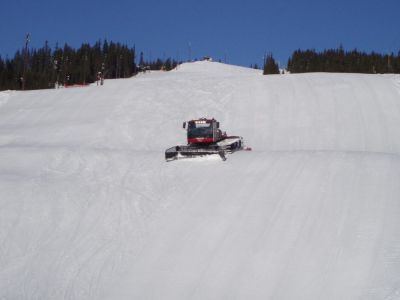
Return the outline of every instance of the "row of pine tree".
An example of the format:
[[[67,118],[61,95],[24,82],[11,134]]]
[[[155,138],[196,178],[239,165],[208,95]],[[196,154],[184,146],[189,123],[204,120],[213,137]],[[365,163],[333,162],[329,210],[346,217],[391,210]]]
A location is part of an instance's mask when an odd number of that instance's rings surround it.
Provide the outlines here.
[[[135,62],[136,60],[136,53],[135,49],[119,43],[110,42],[106,41],[102,42],[98,41],[94,45],[86,44],[82,44],[77,50],[66,44],[62,47],[57,46],[52,50],[47,43],[42,47],[38,49],[30,49],[26,48],[16,52],[13,58],[9,59],[3,59],[0,55],[0,90],[23,90],[51,88],[62,86],[84,85],[98,81],[102,83],[104,79],[115,78],[125,78],[130,77],[136,74],[140,71],[151,70],[171,70],[179,63],[170,58],[164,60],[158,59],[151,61],[145,61],[143,58],[143,53],[140,53],[140,61],[138,66]]]
[[[84,85],[98,81],[103,83],[104,79],[113,78],[125,78],[130,77],[142,71],[151,70],[171,70],[181,63],[170,58],[151,61],[145,61],[141,51],[137,64],[136,50],[123,44],[106,41],[102,42],[98,41],[94,45],[82,44],[77,50],[66,44],[61,48],[57,46],[53,50],[49,47],[47,41],[41,49],[24,49],[16,52],[12,59],[3,59],[0,55],[0,90],[11,90],[55,88],[59,86]],[[400,51],[397,55],[391,54],[367,53],[355,50],[347,51],[340,47],[336,49],[331,49],[318,52],[314,50],[296,50],[289,59],[287,65],[287,70],[291,73],[320,72],[374,73],[400,73]],[[272,54],[267,54],[263,63],[263,74],[277,74],[282,73]]]
[[[400,73],[400,51],[398,55],[390,54],[369,53],[358,51],[359,50],[345,51],[341,46],[337,49],[332,49],[319,52],[312,50],[296,50],[288,60],[287,70],[292,73],[317,72],[329,72],[352,73],[368,73],[372,74],[377,73]]]
[[[331,49],[318,52],[314,50],[296,50],[289,59],[287,65],[287,71],[291,73],[324,72],[353,73],[367,73],[371,74],[396,73],[400,73],[400,51],[397,56],[392,53],[383,55],[375,52],[369,53],[358,51],[359,50],[345,51],[341,46],[337,49]],[[264,65],[264,74],[279,74],[279,67],[270,53],[266,58]]]

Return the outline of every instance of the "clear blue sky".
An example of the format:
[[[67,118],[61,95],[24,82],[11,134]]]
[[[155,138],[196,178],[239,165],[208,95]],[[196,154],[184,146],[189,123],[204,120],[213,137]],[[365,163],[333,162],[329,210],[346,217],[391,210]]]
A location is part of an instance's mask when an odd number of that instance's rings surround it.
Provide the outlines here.
[[[69,44],[74,47],[78,47],[84,42],[94,43],[98,39],[106,39],[136,47],[137,51],[143,51],[146,58],[171,57],[183,60],[188,58],[190,44],[192,58],[200,58],[206,55],[223,60],[227,59],[228,63],[248,66],[253,63],[261,64],[264,51],[271,52],[282,65],[286,65],[288,57],[295,50],[313,48],[317,50],[337,47],[341,44],[348,50],[356,48],[368,52],[374,50],[382,53],[393,52],[397,53],[400,49],[400,0],[394,0],[275,0],[169,0],[111,0],[107,1],[79,0],[4,0],[0,5],[0,55],[12,57],[16,50],[23,47],[25,33],[31,33],[31,47],[40,48],[47,39],[50,46]]]

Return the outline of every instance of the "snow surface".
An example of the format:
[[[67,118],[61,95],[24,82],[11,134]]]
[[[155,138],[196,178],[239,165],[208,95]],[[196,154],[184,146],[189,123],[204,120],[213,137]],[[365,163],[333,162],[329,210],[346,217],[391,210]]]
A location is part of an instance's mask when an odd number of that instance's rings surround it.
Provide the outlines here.
[[[400,77],[395,75],[313,74],[262,76],[259,71],[211,62],[196,62],[179,66],[178,70],[146,73],[130,79],[107,80],[104,86],[22,92],[8,91],[0,92],[0,299],[353,299],[400,299]],[[229,134],[242,136],[253,151],[233,153],[223,163],[218,156],[169,162],[164,162],[164,150],[185,140],[182,121],[200,117],[215,117]]]

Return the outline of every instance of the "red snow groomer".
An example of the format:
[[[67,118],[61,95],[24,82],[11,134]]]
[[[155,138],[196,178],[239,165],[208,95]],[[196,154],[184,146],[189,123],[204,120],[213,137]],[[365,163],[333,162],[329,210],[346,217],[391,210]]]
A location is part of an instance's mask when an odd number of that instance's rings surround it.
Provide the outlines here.
[[[249,148],[244,146],[242,137],[238,136],[227,136],[227,134],[219,129],[219,123],[213,117],[212,119],[200,118],[183,123],[183,128],[187,130],[187,145],[182,145],[169,148],[165,152],[165,157],[167,161],[177,159],[183,157],[192,157],[217,154],[224,160],[226,160],[225,153],[232,153],[239,150],[252,150]]]

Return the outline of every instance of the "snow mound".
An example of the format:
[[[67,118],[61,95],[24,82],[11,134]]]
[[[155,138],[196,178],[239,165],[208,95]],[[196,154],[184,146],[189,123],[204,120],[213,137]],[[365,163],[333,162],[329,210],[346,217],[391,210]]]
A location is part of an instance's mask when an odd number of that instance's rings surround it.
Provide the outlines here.
[[[261,74],[261,71],[253,69],[216,62],[206,61],[198,61],[191,63],[186,63],[179,65],[177,69],[179,72],[193,74],[203,74],[207,76],[216,77],[223,77],[231,75],[238,75],[243,76],[247,74],[248,75]]]

